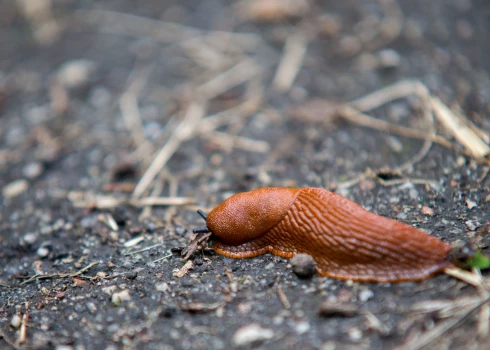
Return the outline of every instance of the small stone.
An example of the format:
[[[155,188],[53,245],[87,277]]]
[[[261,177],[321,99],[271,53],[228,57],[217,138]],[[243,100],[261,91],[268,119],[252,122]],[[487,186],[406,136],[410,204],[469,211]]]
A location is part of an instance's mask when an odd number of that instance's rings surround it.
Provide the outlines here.
[[[480,222],[479,222],[475,220],[469,220],[465,222],[466,227],[471,231],[475,231],[481,225]]]
[[[112,294],[111,300],[113,304],[117,306],[118,305],[122,302],[131,300],[131,296],[130,295],[129,290],[126,289],[119,292]]]
[[[420,213],[423,215],[432,216],[434,215],[434,213],[433,209],[427,206],[423,206],[421,209]]]
[[[80,221],[80,226],[85,229],[93,228],[97,223],[98,221],[96,216],[91,215],[83,217]]]
[[[341,53],[345,55],[350,56],[357,54],[362,48],[362,45],[359,39],[353,36],[345,36],[339,41]]]
[[[327,317],[351,317],[359,314],[359,307],[352,303],[345,303],[339,304],[338,302],[334,302],[327,300],[320,304],[319,312],[320,316]]]
[[[188,230],[184,227],[180,225],[176,225],[175,230],[176,234],[180,236],[183,236],[187,231]]]
[[[37,251],[37,255],[42,258],[47,257],[49,253],[49,249],[46,247],[42,246],[40,247],[39,247]]]
[[[309,331],[311,327],[310,326],[309,322],[306,321],[306,320],[302,320],[298,322],[297,322],[295,326],[295,332],[298,334],[303,334]]]
[[[254,323],[249,325],[241,327],[236,331],[232,338],[233,344],[238,347],[261,342],[270,339],[274,337],[274,333],[272,329],[262,328],[258,323]]]
[[[117,286],[116,285],[112,285],[110,286],[104,287],[102,288],[102,292],[106,294],[111,295],[117,290]]]
[[[73,347],[68,345],[57,345],[55,348],[55,350],[73,350]]]
[[[21,326],[22,320],[20,315],[16,314],[12,317],[11,323],[10,321],[11,326],[15,328],[19,328]]]
[[[275,266],[276,265],[272,262],[270,263],[264,267],[266,268],[264,269],[268,270],[273,269]]]
[[[77,88],[86,86],[94,77],[97,68],[96,64],[92,61],[84,59],[79,59],[66,62],[60,68],[57,73],[57,79],[64,87],[69,88]]]
[[[401,58],[399,54],[395,50],[391,49],[385,49],[380,51],[378,55],[379,63],[379,68],[388,69],[392,69],[398,67],[401,61]]]
[[[32,244],[36,242],[37,238],[36,234],[32,233],[28,233],[24,235],[23,240],[28,244]]]
[[[406,213],[402,212],[399,213],[399,215],[398,213],[396,218],[399,220],[407,220],[408,216]]]
[[[19,179],[14,181],[13,181],[6,185],[3,189],[3,196],[6,198],[12,198],[17,196],[21,194],[27,190],[29,186],[29,183],[24,179]]]
[[[90,313],[95,314],[97,311],[97,306],[96,304],[92,302],[88,302],[86,305],[87,308]]]
[[[363,335],[361,330],[357,328],[354,327],[354,328],[349,329],[348,332],[347,332],[350,339],[352,341],[356,342],[362,339],[362,335]]]
[[[170,289],[169,285],[165,282],[159,282],[155,284],[155,287],[158,291],[163,292],[169,292],[170,290]]]
[[[470,210],[473,209],[475,207],[477,207],[477,203],[474,201],[467,199],[466,202],[466,204],[469,210],[470,208]]]
[[[310,255],[304,254],[297,254],[291,259],[291,263],[293,271],[299,278],[311,278],[315,272],[316,265],[313,259]]]
[[[320,32],[323,36],[328,37],[333,37],[337,35],[341,29],[342,25],[342,20],[338,17],[331,15],[325,15],[319,18],[319,26]]]
[[[365,302],[373,298],[374,294],[371,290],[367,289],[363,289],[365,290],[360,291],[358,297],[361,302]]]
[[[37,162],[33,162],[28,164],[23,168],[23,174],[26,178],[30,179],[34,179],[38,177],[43,173],[44,169],[43,165],[41,163]]]
[[[137,271],[134,271],[130,272],[126,274],[125,275],[126,278],[131,280],[135,279],[138,275],[138,272]]]

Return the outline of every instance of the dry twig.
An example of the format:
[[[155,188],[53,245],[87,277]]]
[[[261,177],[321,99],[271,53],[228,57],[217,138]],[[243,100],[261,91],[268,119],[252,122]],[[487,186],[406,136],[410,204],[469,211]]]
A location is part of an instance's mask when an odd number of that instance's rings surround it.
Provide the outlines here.
[[[193,268],[193,263],[190,259],[189,261],[187,261],[185,265],[183,265],[181,269],[173,274],[174,277],[181,278],[185,276],[188,272],[190,270]]]
[[[184,119],[176,129],[172,136],[164,146],[160,150],[138,183],[133,193],[133,198],[139,198],[146,190],[155,177],[161,170],[165,166],[167,162],[177,150],[181,143],[193,136],[196,126],[198,126],[201,119],[205,113],[205,107],[201,104],[194,102],[188,108]]]
[[[72,204],[78,208],[94,208],[105,209],[117,207],[123,205],[130,205],[135,207],[154,206],[175,206],[195,204],[196,200],[190,197],[149,197],[138,199],[119,199],[111,196],[98,194],[96,195],[91,195],[86,199],[71,198]]]
[[[277,69],[273,82],[274,87],[278,90],[284,92],[288,91],[291,87],[301,67],[307,48],[307,41],[303,34],[295,34],[288,37],[285,44],[283,56]]]
[[[133,74],[134,76],[131,81],[127,90],[121,97],[119,101],[122,116],[128,130],[131,134],[133,141],[141,160],[145,161],[145,155],[153,153],[153,148],[151,143],[147,142],[144,135],[142,123],[138,105],[138,97],[145,85],[152,70],[152,67],[147,67]]]
[[[35,280],[47,279],[66,278],[72,278],[80,275],[91,268],[92,267],[98,264],[98,262],[94,261],[85,267],[73,273],[58,274],[40,275],[37,274],[24,281],[20,283],[20,286],[27,284]]]
[[[466,307],[462,310],[458,312],[451,318],[441,323],[429,331],[422,334],[418,334],[414,337],[408,340],[402,347],[402,349],[418,350],[430,344],[444,334],[465,320],[475,311],[490,300],[490,295],[483,298],[478,299]]]

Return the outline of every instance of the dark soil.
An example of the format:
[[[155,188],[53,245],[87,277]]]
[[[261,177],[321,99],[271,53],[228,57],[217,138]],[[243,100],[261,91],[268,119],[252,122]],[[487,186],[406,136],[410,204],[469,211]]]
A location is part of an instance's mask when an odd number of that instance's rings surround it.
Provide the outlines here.
[[[0,189],[0,348],[43,349],[223,349],[236,347],[278,349],[390,349],[409,344],[449,320],[462,319],[430,342],[427,348],[488,349],[490,338],[484,331],[485,312],[478,309],[464,318],[456,311],[441,313],[436,306],[416,312],[417,303],[443,300],[449,304],[480,297],[476,288],[444,274],[418,283],[385,284],[344,282],[321,277],[298,279],[287,260],[269,254],[250,259],[227,259],[206,248],[192,255],[193,267],[182,279],[172,275],[184,265],[178,249],[190,243],[193,229],[204,226],[195,209],[211,209],[233,193],[266,186],[321,187],[332,189],[376,213],[411,224],[449,243],[471,244],[478,235],[483,253],[489,255],[490,185],[489,167],[460,152],[434,144],[422,160],[393,178],[403,181],[383,184],[374,176],[346,189],[338,185],[369,170],[393,169],[417,155],[424,141],[373,130],[315,111],[312,118],[299,117],[296,108],[318,98],[341,104],[405,79],[419,80],[447,105],[457,106],[480,129],[490,131],[490,2],[482,0],[311,1],[304,13],[272,23],[239,18],[235,3],[228,1],[52,1],[52,9],[30,13],[19,9],[20,0],[0,2]],[[205,117],[238,105],[262,88],[264,98],[258,110],[217,128],[220,132],[256,141],[227,143],[219,134],[197,134],[181,143],[156,180],[163,188],[157,195],[196,198],[196,206],[153,206],[150,215],[141,218],[142,208],[124,204],[105,209],[93,206],[75,207],[80,200],[96,193],[119,199],[128,198],[157,151],[171,138],[190,105],[198,99],[196,88],[240,62],[246,56],[262,69],[260,75],[206,100]],[[289,92],[275,90],[273,82],[286,37],[324,26],[310,41],[300,70]],[[153,151],[137,153],[133,126],[129,132],[120,109],[120,98],[139,77],[143,85],[136,97],[144,134]],[[413,128],[425,127],[418,98],[399,99],[370,113],[380,119]],[[143,17],[198,28],[194,49],[187,49],[179,36],[183,29],[144,30]],[[206,51],[210,46],[203,39],[209,30],[250,33],[251,46],[233,38],[225,50]],[[343,310],[320,314],[320,306],[326,299]],[[436,124],[438,133],[457,143],[442,125]],[[15,322],[15,314],[26,321],[25,338],[22,342],[22,325]],[[383,28],[379,27],[388,16],[398,19]],[[433,181],[435,185],[421,184],[413,179]],[[111,216],[118,225],[111,229]]]

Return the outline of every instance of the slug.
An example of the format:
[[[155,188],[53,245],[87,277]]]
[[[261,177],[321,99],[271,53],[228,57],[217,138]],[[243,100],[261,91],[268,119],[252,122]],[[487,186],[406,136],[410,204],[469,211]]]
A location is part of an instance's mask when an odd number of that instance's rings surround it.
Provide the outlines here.
[[[397,282],[422,280],[438,273],[452,265],[449,257],[450,245],[411,226],[367,211],[357,204],[339,195],[320,188],[263,188],[241,193],[232,196],[210,212],[207,217],[199,210],[200,215],[206,220],[206,228],[193,230],[195,233],[212,232],[214,250],[218,253],[231,258],[244,258],[253,257],[269,252],[275,255],[290,258],[299,252],[312,256],[317,265],[317,272],[323,276],[344,280],[384,282]]]

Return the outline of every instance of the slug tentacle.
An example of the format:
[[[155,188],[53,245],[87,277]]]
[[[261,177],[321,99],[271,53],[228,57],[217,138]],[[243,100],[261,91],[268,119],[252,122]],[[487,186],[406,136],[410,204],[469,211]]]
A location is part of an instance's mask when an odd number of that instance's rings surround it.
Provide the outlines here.
[[[232,207],[226,201],[209,214],[207,224],[214,236],[214,249],[220,254],[233,258],[252,257],[268,252],[289,258],[298,253],[310,254],[317,264],[317,270],[321,275],[346,280],[386,282],[395,282],[421,280],[437,273],[450,265],[448,258],[450,246],[434,237],[403,223],[370,213],[355,203],[331,192],[318,188],[286,189],[262,189],[231,197]],[[283,192],[288,207],[276,203],[271,207],[280,209],[275,214],[267,213],[270,217],[266,220],[259,220],[257,225],[249,225],[240,221],[242,214],[236,214],[242,207],[249,213],[254,212],[247,220],[255,220],[254,215],[271,209],[270,202],[274,203],[280,196],[279,192]],[[251,203],[245,195],[251,195],[256,204],[262,208],[257,211],[249,211]],[[240,240],[240,224],[245,225],[246,237]],[[218,216],[226,215],[226,220],[219,220],[219,225],[212,221]],[[234,215],[227,215],[230,210]],[[228,240],[230,234],[235,236]]]

